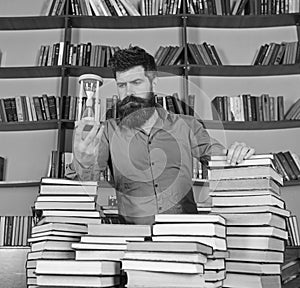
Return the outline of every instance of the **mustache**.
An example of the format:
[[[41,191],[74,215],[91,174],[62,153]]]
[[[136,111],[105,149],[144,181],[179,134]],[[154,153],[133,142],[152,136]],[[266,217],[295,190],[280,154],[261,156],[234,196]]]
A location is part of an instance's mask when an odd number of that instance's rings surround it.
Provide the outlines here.
[[[139,97],[137,97],[133,95],[128,95],[130,96],[127,96],[117,104],[119,104],[119,106],[124,106],[130,103],[131,105],[131,103],[142,104],[148,103],[149,101],[148,99],[144,99]]]

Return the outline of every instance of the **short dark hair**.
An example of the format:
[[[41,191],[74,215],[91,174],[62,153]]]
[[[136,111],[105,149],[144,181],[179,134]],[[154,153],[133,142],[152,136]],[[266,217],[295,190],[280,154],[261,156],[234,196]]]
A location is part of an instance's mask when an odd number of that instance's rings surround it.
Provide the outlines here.
[[[144,50],[144,49],[137,46],[130,46],[129,48],[121,49],[115,52],[113,56],[109,59],[109,66],[112,68],[115,79],[116,77],[116,72],[124,72],[134,67],[138,66],[142,66],[145,70],[147,76],[152,79],[156,76],[157,72],[157,67],[153,56]]]

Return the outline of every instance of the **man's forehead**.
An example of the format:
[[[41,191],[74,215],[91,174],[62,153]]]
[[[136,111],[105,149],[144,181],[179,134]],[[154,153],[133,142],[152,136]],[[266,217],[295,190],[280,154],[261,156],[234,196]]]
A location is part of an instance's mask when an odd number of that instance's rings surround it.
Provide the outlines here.
[[[116,72],[116,80],[119,81],[129,81],[138,78],[142,78],[146,77],[145,75],[145,71],[144,67],[140,66],[136,66],[128,70],[120,72]]]

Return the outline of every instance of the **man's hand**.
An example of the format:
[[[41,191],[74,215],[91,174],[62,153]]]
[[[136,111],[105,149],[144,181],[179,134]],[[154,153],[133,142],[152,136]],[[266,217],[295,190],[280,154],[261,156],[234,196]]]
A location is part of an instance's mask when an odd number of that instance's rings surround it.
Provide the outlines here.
[[[93,121],[81,120],[75,123],[75,131],[73,141],[73,150],[74,156],[79,163],[85,168],[87,168],[94,164],[98,154],[99,145],[101,137],[103,133],[104,128],[103,124],[100,128],[100,123]],[[90,131],[86,131],[83,129],[87,126],[92,127]]]
[[[255,151],[253,148],[249,147],[244,143],[235,142],[235,143],[231,145],[231,147],[227,150],[226,148],[224,152],[227,156],[227,162],[231,164],[231,165],[235,165],[241,162],[245,159],[247,159],[255,153]]]

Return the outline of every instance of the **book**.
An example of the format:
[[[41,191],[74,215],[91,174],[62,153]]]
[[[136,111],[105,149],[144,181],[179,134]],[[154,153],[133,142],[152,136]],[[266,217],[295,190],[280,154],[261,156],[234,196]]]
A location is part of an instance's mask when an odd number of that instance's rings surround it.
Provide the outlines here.
[[[123,258],[125,253],[124,250],[108,250],[80,249],[77,246],[75,253],[75,259],[78,260],[104,260],[121,261],[121,258]]]
[[[70,241],[59,241],[47,240],[43,241],[31,242],[31,250],[32,252],[39,251],[73,251],[71,247],[72,242]]]
[[[157,236],[152,236],[152,240],[155,241],[162,241],[173,242],[180,241],[178,242],[186,241],[197,242],[210,246],[215,250],[217,250],[226,251],[227,249],[226,239],[225,238],[201,236],[165,236],[159,235]]]
[[[224,196],[232,197],[243,196],[252,196],[265,195],[269,195],[280,196],[280,191],[279,193],[272,191],[274,190],[269,190],[265,189],[267,190],[246,190],[228,191],[220,190],[222,191],[217,191],[211,190],[210,195],[211,196],[217,196],[215,197]]]
[[[230,260],[235,261],[243,261],[261,263],[283,263],[284,259],[284,253],[281,252],[283,251],[271,251],[266,250],[266,251],[251,249],[232,249],[231,247],[230,252]]]
[[[224,287],[240,288],[241,283],[245,283],[244,287],[247,288],[254,288],[277,287],[281,287],[281,280],[280,275],[256,275],[246,274],[230,273],[226,273],[226,278],[224,281]]]
[[[227,236],[227,245],[229,250],[229,252],[231,248],[240,249],[250,249],[263,250],[284,251],[285,244],[283,240],[281,239],[274,238],[262,236]]]
[[[169,288],[172,287],[178,287],[195,288],[206,287],[204,282],[204,278],[202,274],[196,273],[198,274],[193,274],[166,272],[161,272],[137,270],[125,270],[128,278],[127,287],[147,287],[145,283],[149,283],[149,287],[161,287],[163,282],[163,287]],[[144,283],[142,286],[141,283]]]
[[[212,213],[220,214],[220,213],[226,218],[225,214],[230,213],[234,213],[247,214],[265,212],[269,212],[276,215],[280,215],[283,217],[287,217],[290,215],[290,211],[276,207],[267,205],[263,205],[261,206],[248,206],[242,207],[244,206],[238,207],[212,207],[211,210]]]
[[[253,214],[246,213],[242,214],[237,213],[229,214],[231,213],[223,214],[222,213],[223,216],[226,220],[227,226],[241,226],[245,225],[249,226],[248,228],[252,227],[261,226],[270,226],[277,227],[277,228],[285,230],[286,226],[284,217],[270,213],[264,212],[266,213],[260,212],[262,213],[257,213],[255,214],[255,218]]]
[[[100,218],[100,216],[101,216],[99,211],[95,211],[91,210],[92,211],[84,210],[62,210],[43,210],[43,216],[56,216],[77,217],[90,218],[88,217]]]
[[[75,251],[44,251],[44,250],[42,251],[28,252],[27,256],[27,260],[42,259],[74,259],[75,255]]]
[[[61,260],[37,260],[36,274],[40,274],[47,275],[45,274],[66,275],[72,275],[76,276],[83,275],[116,275],[120,274],[120,262],[116,261],[91,261]]]
[[[275,171],[272,167],[264,166],[251,166],[249,167],[230,168],[209,170],[208,173],[208,178],[211,180],[235,179],[260,178],[270,178],[274,180],[281,185],[283,185],[283,181],[282,176]]]
[[[47,223],[54,223],[52,222],[59,223],[80,224],[84,224],[89,223],[98,224],[102,223],[102,220],[100,218],[88,217],[80,217],[62,216],[43,216],[43,218],[37,223],[40,225]]]
[[[212,223],[167,223],[169,224],[164,223],[160,223],[158,224],[154,224],[152,229],[153,231],[153,235],[184,235],[188,236],[192,235],[197,236],[209,236],[226,237],[226,227],[223,225]]]
[[[4,181],[5,177],[5,164],[6,162],[5,158],[0,156],[0,181]]]
[[[88,234],[92,235],[107,236],[142,236],[146,237],[147,236],[151,236],[151,226],[149,225],[142,225],[120,224],[116,224],[112,225],[108,224],[99,224],[101,225],[93,224],[89,224],[88,227]]]
[[[297,176],[294,172],[298,173],[297,171],[293,171],[293,170],[288,159],[289,159],[289,155],[285,155],[284,152],[278,152],[276,154],[283,168],[288,176],[288,177],[290,180],[294,180],[298,179],[298,174]]]
[[[56,184],[50,185],[41,185],[39,190],[39,194],[42,195],[61,195],[59,196],[68,195],[74,195],[72,196],[79,195],[84,195],[88,196],[89,195],[96,195],[97,193],[97,185],[94,186],[90,185],[72,185],[74,184],[67,185],[61,184],[54,185]]]
[[[206,255],[210,255],[214,252],[213,251],[212,247],[206,244],[200,242],[190,241],[184,240],[186,239],[180,239],[183,241],[176,241],[170,242],[162,241],[156,240],[158,241],[147,241],[143,242],[129,241],[127,244],[127,251],[145,251],[150,252],[148,251],[157,252],[180,252],[184,253],[191,252],[197,252],[202,253]]]
[[[262,154],[258,155],[254,155],[249,158],[250,159],[245,159],[235,165],[234,167],[251,166],[274,166],[273,161],[274,157],[273,154]],[[228,164],[227,157],[225,156],[211,156],[211,158],[208,163],[208,166],[213,169],[214,168],[219,168],[232,166],[229,162]]]
[[[255,226],[254,227],[244,226],[227,226],[227,235],[246,235],[244,236],[251,235],[257,235],[273,237],[285,240],[287,240],[288,237],[287,232],[285,229],[281,229],[276,227],[271,227],[272,225],[269,227],[263,226],[259,227]]]
[[[159,261],[153,261],[149,260],[145,261],[140,260],[122,259],[122,269],[127,270],[132,270],[153,271],[160,272],[181,273],[190,274],[203,273],[204,269],[203,264],[199,263],[189,263],[181,262]]]
[[[190,224],[190,222],[193,223],[219,223],[223,225],[225,225],[225,218],[220,215],[207,215],[187,214],[156,214],[154,219],[155,223],[185,223]]]
[[[53,287],[60,287],[58,286],[69,287],[110,287],[119,285],[120,281],[119,277],[113,276],[95,276],[87,275],[89,276],[81,275],[80,276],[74,275],[38,275],[37,280],[37,285],[43,286],[43,287],[48,285],[50,284],[50,282]]]
[[[96,243],[119,244],[125,244],[129,241],[144,241],[145,239],[145,237],[141,237],[123,236],[104,236],[86,235],[82,235],[81,239],[81,243]]]
[[[97,206],[97,204],[96,203],[91,201],[89,202],[73,202],[69,201],[63,202],[63,199],[62,202],[56,201],[48,202],[50,201],[45,201],[35,202],[35,209],[42,210],[56,210],[54,209],[61,210],[96,210]]]
[[[228,272],[241,273],[250,274],[265,275],[263,274],[272,275],[280,275],[281,273],[281,265],[277,263],[263,263],[265,264],[259,263],[253,263],[239,262],[241,261],[234,262],[230,260],[226,261],[226,271]]]
[[[276,206],[282,209],[286,208],[285,207],[285,202],[281,199],[278,197],[273,196],[275,195],[254,195],[252,196],[237,196],[233,197],[221,196],[213,196],[212,199],[213,206],[219,206],[223,207],[230,206],[256,206],[265,205]]]
[[[287,162],[288,163],[295,178],[296,179],[300,179],[300,170],[295,161],[293,157],[291,152],[289,151],[286,151],[282,152]]]
[[[180,262],[199,263],[203,263],[203,264],[207,262],[207,255],[203,254],[200,252],[177,252],[163,251],[165,252],[157,251],[130,251],[126,250],[124,255],[122,259],[131,259],[143,261],[163,261]]]
[[[237,181],[234,179],[223,179],[222,181],[216,180],[210,180],[209,183],[209,189],[212,191],[233,191],[235,192],[240,190],[244,191],[248,191],[255,190],[253,191],[262,190],[268,190],[272,191],[277,194],[280,194],[280,186],[273,180],[269,178],[253,178],[251,179],[240,179],[238,180],[238,184],[237,186]]]
[[[122,250],[122,251],[126,249],[126,243],[120,244],[101,243],[83,243],[79,242],[81,243],[73,243],[72,246],[73,249],[78,250],[76,249],[83,250]],[[110,225],[112,225],[111,223]],[[115,225],[114,223],[113,225]]]
[[[94,203],[96,198],[94,195],[81,195],[77,196],[67,195],[53,195],[49,196],[45,195],[39,195],[36,199],[35,203],[48,202],[61,202],[59,203],[68,202],[78,202],[78,204],[86,203],[90,203],[90,202]]]

